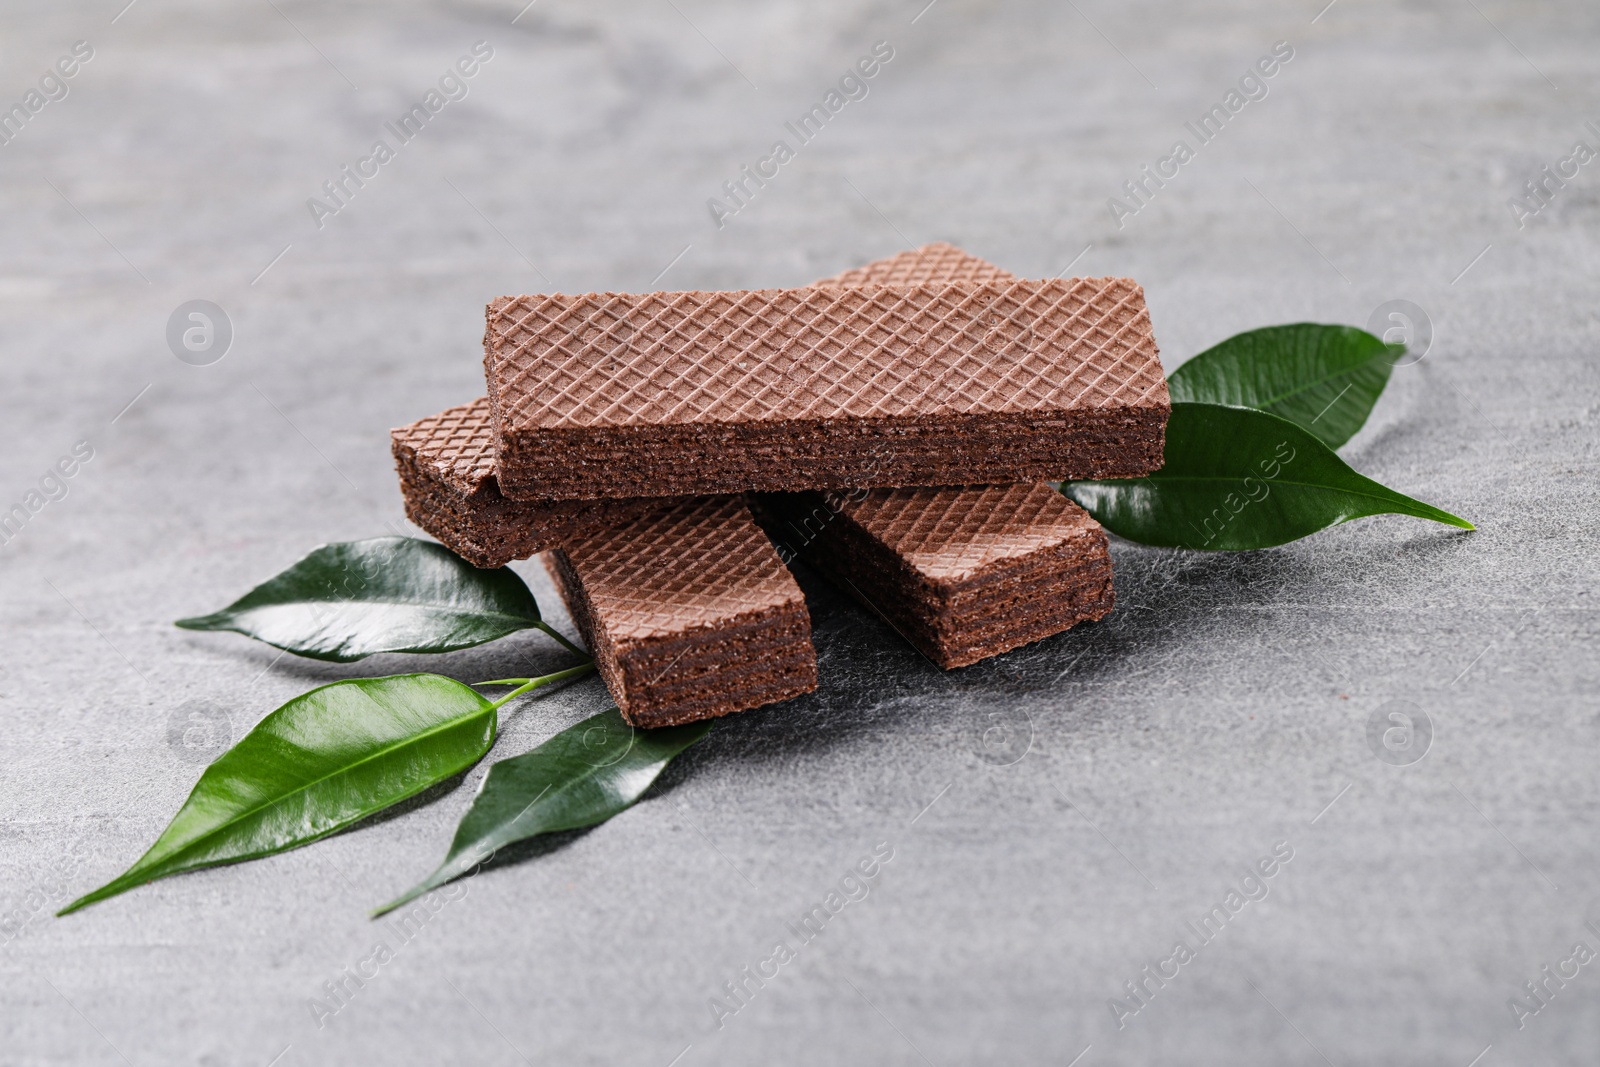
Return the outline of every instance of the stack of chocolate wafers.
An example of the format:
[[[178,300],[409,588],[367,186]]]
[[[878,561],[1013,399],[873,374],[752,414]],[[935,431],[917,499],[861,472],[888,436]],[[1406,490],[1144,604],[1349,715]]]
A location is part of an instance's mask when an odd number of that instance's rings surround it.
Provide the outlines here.
[[[624,717],[643,728],[687,722],[784,700],[816,688],[817,670],[805,600],[769,534],[878,614],[939,667],[964,666],[1105,615],[1114,602],[1106,533],[1044,480],[1140,476],[1160,467],[1169,398],[1141,287],[1123,277],[1025,281],[948,245],[934,244],[794,290],[519,296],[489,304],[485,339],[488,396],[392,431],[409,518],[476,566],[493,567],[540,552]]]

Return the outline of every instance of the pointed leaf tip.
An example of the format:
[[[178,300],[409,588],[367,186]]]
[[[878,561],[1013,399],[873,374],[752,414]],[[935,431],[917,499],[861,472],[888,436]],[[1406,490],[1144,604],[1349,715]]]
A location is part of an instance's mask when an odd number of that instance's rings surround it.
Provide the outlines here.
[[[1211,403],[1265,410],[1300,426],[1334,449],[1344,445],[1365,423],[1406,346],[1390,344],[1364,330],[1342,325],[1299,323],[1261,328],[1236,335],[1189,359],[1167,378],[1172,401]]]
[[[159,878],[191,870],[267,856],[320,839],[466,770],[486,754],[495,739],[497,714],[490,702],[467,686],[440,675],[414,674],[335,682],[301,695],[279,707],[208,767],[179,811],[151,848],[123,874],[67,905],[57,915],[64,915]]]
[[[1354,518],[1383,514],[1403,514],[1466,529],[1475,528],[1466,520],[1386,487],[1354,471],[1317,437],[1290,421],[1262,411],[1204,403],[1176,402],[1167,426],[1164,467],[1144,478],[1065,483],[1063,490],[1109,530],[1132,541],[1153,545],[1213,550],[1249,550],[1281,545]]]
[[[350,662],[380,652],[440,653],[475,646],[523,629],[542,627],[538,605],[522,579],[508,569],[480,570],[436,543],[390,535],[361,541],[324,544],[220,611],[178,620],[175,625],[188,630],[238,632],[297,655],[333,662]]]
[[[711,730],[712,720],[650,730],[631,727],[614,707],[571,726],[524,755],[497,762],[490,769],[476,798],[461,822],[444,861],[433,873],[393,900],[374,910],[373,917],[384,914],[472,870],[506,845],[548,833],[589,827],[606,821],[638,801],[672,759]]]

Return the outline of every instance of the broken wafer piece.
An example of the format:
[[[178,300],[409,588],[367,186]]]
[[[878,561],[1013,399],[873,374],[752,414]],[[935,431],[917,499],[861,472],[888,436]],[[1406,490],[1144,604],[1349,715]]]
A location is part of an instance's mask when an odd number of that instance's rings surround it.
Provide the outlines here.
[[[512,499],[557,499],[885,486],[948,485],[1137,476],[1160,467],[1169,398],[1141,287],[1126,278],[1082,278],[969,285],[856,286],[722,292],[508,296],[489,304],[485,348],[500,490]]]
[[[816,689],[817,665],[804,595],[743,502],[737,498],[724,497],[677,502],[654,514],[611,526],[593,526],[542,557],[624,718],[635,726],[650,728],[710,718],[790,698]]]
[[[519,502],[507,500],[499,490],[494,473],[494,442],[486,397],[391,431],[391,442],[401,482],[407,517],[457,554],[479,567],[495,568],[550,548],[587,524],[617,521],[641,515],[665,503],[651,498]]]
[[[855,598],[885,618],[905,638],[943,669],[965,666],[1106,615],[1114,604],[1111,561],[1105,531],[1085,512],[1046,483],[975,488],[865,490],[848,493],[762,494],[755,504],[765,526]]]

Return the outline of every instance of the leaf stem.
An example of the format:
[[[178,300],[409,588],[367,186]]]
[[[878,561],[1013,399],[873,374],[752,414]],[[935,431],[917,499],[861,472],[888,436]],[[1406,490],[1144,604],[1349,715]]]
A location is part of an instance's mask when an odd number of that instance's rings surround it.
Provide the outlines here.
[[[594,670],[595,666],[592,661],[576,667],[530,679],[508,679],[491,682],[477,683],[481,685],[496,684],[514,684],[518,687],[495,702],[491,705],[497,710],[515,698],[539,687],[582,676]]]
[[[534,625],[553,639],[569,650],[578,655],[588,658],[590,654],[571,642],[541,619]]]

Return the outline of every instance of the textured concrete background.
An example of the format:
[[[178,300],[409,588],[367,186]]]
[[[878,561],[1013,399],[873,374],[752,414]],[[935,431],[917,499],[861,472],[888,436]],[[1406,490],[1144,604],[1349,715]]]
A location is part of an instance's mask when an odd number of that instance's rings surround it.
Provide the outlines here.
[[[1506,200],[1579,141],[1600,144],[1594,5],[1493,0],[1244,4],[722,2],[349,3],[8,3],[0,102],[12,103],[80,39],[95,55],[0,153],[1,506],[23,501],[53,463],[85,439],[94,456],[0,553],[0,1064],[607,1063],[1481,1064],[1592,1063],[1600,1036],[1600,965],[1585,966],[1520,1028],[1507,1000],[1600,935],[1584,926],[1600,890],[1596,621],[1600,163],[1587,165],[1521,230]],[[1346,457],[1365,473],[1479,522],[1470,535],[1400,517],[1364,520],[1279,550],[1227,556],[1116,547],[1119,607],[1109,621],[946,675],[807,574],[824,680],[816,695],[728,721],[672,768],[649,802],[598,830],[516,855],[469,881],[407,939],[363,916],[436,862],[482,773],[393,817],[273,859],[166,880],[59,921],[48,911],[124,869],[160,830],[198,776],[184,724],[209,721],[233,739],[280,702],[324,679],[436,668],[470,680],[565,662],[536,634],[444,658],[383,657],[344,669],[297,662],[236,636],[184,634],[170,620],[217,607],[321,541],[371,536],[403,523],[386,429],[479,394],[483,303],[507,291],[790,286],[935,238],[951,240],[1020,274],[1127,273],[1143,281],[1168,367],[1237,330],[1287,320],[1363,322],[1385,300],[1415,301],[1436,333],[1425,360],[1403,369]],[[720,231],[705,203],[881,39],[895,57],[831,125]],[[1213,142],[1119,229],[1106,203],[1282,39],[1295,56]],[[320,230],[305,202],[480,40],[494,58]],[[1121,1028],[1109,1004],[1275,846],[1293,860]],[[225,359],[199,368],[173,358],[163,334],[174,307],[203,297],[224,307],[236,332]],[[513,714],[494,755],[515,755],[606,701],[592,680]],[[894,853],[870,889],[805,946],[786,928],[881,843]],[[1367,723],[1399,709],[1432,726],[1426,757],[1398,767],[1374,755]],[[709,1001],[782,938],[798,955],[719,1028]],[[331,1018],[311,1004],[383,938],[397,951]],[[518,565],[552,614],[559,610],[537,565]]]

